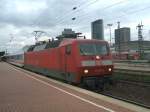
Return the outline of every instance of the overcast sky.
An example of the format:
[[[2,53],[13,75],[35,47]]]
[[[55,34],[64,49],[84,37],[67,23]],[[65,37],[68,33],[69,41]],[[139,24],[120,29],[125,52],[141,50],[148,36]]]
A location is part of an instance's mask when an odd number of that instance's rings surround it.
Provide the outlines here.
[[[114,38],[114,29],[117,28],[117,21],[121,21],[121,27],[131,27],[131,40],[137,40],[137,32],[136,27],[142,20],[143,26],[144,24],[143,30],[144,40],[150,40],[150,0],[0,0],[0,51],[8,49],[8,52],[15,52],[24,46],[34,44],[35,42],[32,32],[36,30],[41,30],[47,32],[49,37],[43,35],[39,40],[47,39],[59,35],[64,28],[71,28],[77,32],[81,32],[89,38],[91,38],[91,25],[90,27],[91,22],[97,19],[104,19],[105,36],[105,40],[109,40],[109,30],[107,26],[108,22],[113,24],[112,30],[112,34]],[[76,10],[72,10],[73,6],[78,8]],[[72,20],[73,17],[76,17],[76,20]]]

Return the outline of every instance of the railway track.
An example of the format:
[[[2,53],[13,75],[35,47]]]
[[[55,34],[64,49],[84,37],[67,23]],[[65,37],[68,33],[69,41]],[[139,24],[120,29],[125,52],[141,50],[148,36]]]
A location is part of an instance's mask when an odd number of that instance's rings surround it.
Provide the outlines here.
[[[150,100],[146,101],[146,98],[144,103],[144,96],[143,99],[139,100],[138,97],[139,95],[139,98],[141,94],[142,95],[141,93],[145,94],[144,91],[141,90],[146,90],[146,95],[149,96],[150,88],[150,84],[148,83],[143,83],[134,81],[122,80],[118,80],[117,82],[111,92],[110,90],[109,92],[106,90],[105,90],[101,92],[97,92],[100,94],[111,97],[115,99],[121,100],[127,102],[140,106],[146,108],[150,109]],[[118,89],[114,89],[117,84],[120,85],[119,87],[119,91]],[[125,92],[129,93],[127,94],[123,93]],[[123,95],[121,95],[117,93],[121,93]],[[132,92],[132,93],[129,92],[133,91]],[[127,91],[124,91],[125,90]]]
[[[124,63],[114,62],[114,63],[114,74],[119,74],[130,75],[134,75],[135,77],[135,75],[139,77],[140,76],[149,77],[150,75],[150,68],[149,70],[150,66],[150,63],[147,62],[147,63],[142,62],[144,63],[138,62],[127,62],[129,63],[125,62]]]
[[[99,94],[103,94],[102,95],[110,97],[116,99],[126,102],[131,103],[135,105],[137,105],[145,108],[150,109],[150,105],[149,105],[135,101],[125,98],[112,94],[107,92],[108,91],[105,91],[101,92],[103,91],[91,90],[89,88],[85,88],[81,87],[84,89],[90,90],[90,91],[95,92]],[[139,84],[141,83],[138,84],[137,82],[133,82],[120,80],[121,81],[117,81],[120,83],[124,83],[132,85],[140,86],[141,87],[145,87],[145,86],[144,84]],[[17,67],[19,66],[17,66],[13,64],[11,65],[13,65]],[[19,68],[23,69],[24,68],[20,67]],[[146,87],[150,87],[150,86],[147,86],[147,84]],[[80,87],[82,86],[77,86]]]
[[[108,90],[104,91],[95,90],[91,90],[88,88],[82,88],[85,89],[95,92],[99,94],[113,98],[119,100],[129,103],[131,103],[135,105],[140,106],[145,108],[150,109],[150,105],[144,104],[144,103],[132,100],[119,96],[109,93],[105,92]],[[135,83],[130,83],[131,84],[135,84],[133,85],[145,87],[144,85],[139,85]],[[146,86],[146,87],[150,87],[150,86]],[[126,82],[128,83],[130,82]],[[121,82],[121,81],[120,80],[120,82]],[[123,82],[123,81],[122,80],[122,82]]]
[[[130,100],[120,97],[109,94],[108,93],[98,92],[98,93],[112,98],[124,101],[130,103],[140,106],[145,108],[150,109],[150,105],[147,105],[143,104]]]
[[[119,83],[125,83],[137,86],[146,87],[150,88],[150,83],[144,83],[146,82],[142,83],[138,81],[134,81],[124,80],[118,80]]]
[[[142,70],[134,69],[136,70],[127,68],[126,69],[122,68],[115,68],[114,71],[115,75],[117,73],[121,74],[119,73],[124,74],[138,75],[145,75],[149,76],[150,74],[149,68],[148,70]]]

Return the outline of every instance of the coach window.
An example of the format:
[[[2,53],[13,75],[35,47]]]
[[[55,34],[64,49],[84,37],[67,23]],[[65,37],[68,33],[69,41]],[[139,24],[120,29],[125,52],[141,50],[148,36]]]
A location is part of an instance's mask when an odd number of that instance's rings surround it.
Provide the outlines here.
[[[67,55],[71,54],[71,45],[67,45],[66,48],[66,54],[69,54]]]

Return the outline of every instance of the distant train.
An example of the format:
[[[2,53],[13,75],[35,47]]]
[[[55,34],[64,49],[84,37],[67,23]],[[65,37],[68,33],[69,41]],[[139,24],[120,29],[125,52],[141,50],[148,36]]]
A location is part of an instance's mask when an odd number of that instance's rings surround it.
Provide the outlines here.
[[[50,76],[59,79],[64,80],[70,83],[79,84],[83,83],[84,84],[98,86],[102,86],[110,81],[112,76],[113,70],[112,56],[110,50],[108,43],[106,41],[91,39],[81,39],[73,38],[75,39],[66,38],[68,39],[63,38],[62,40],[54,40],[52,41],[39,43],[35,45],[30,46],[28,50],[24,54],[20,54],[8,56],[6,56],[8,62],[19,65],[27,69],[37,72],[41,73],[44,75]]]
[[[135,52],[129,53],[131,52],[123,52],[119,53],[112,53],[112,56],[114,60],[138,60],[140,58],[139,53]]]
[[[20,67],[24,67],[24,53],[19,53],[17,54],[13,54],[4,56],[2,59],[4,61],[6,61],[12,64],[16,65]]]

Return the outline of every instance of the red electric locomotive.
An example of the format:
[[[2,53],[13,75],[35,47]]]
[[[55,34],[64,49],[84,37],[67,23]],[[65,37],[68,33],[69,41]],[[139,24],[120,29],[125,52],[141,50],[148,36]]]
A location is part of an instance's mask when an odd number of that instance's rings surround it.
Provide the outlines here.
[[[77,34],[75,35],[70,35],[61,36],[56,40],[45,42],[35,45],[31,46],[28,50],[29,51],[24,54],[24,67],[33,71],[39,72],[46,75],[60,79],[67,81],[71,83],[79,84],[80,83],[96,85],[102,85],[106,82],[110,80],[111,76],[112,76],[113,68],[112,58],[108,43],[106,41],[91,39],[78,39],[76,38]]]

